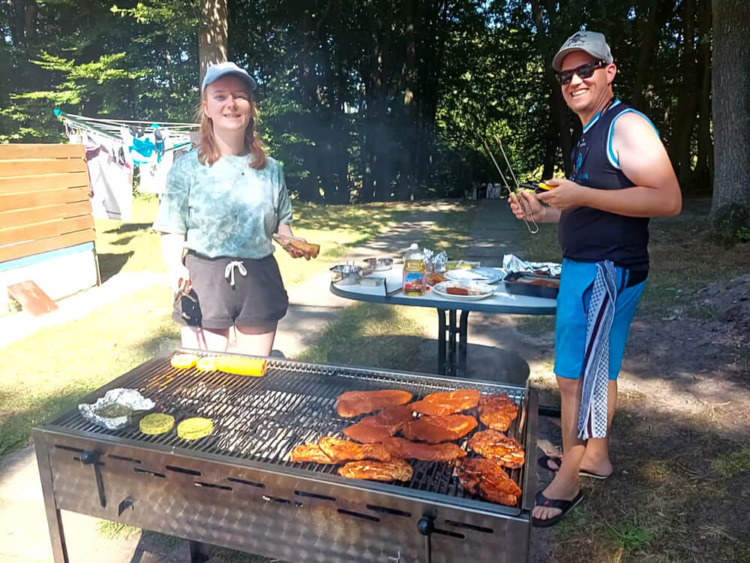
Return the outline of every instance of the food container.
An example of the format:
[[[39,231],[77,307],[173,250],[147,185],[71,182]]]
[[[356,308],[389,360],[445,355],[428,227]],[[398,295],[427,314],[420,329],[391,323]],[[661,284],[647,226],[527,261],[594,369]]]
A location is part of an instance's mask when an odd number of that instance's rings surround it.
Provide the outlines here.
[[[358,283],[363,274],[363,270],[361,267],[350,264],[339,264],[330,268],[332,281],[341,285],[354,285]]]
[[[480,261],[451,260],[446,262],[445,267],[447,271],[455,269],[472,269],[480,266]]]
[[[382,258],[374,257],[372,258],[368,258],[363,261],[367,264],[368,269],[375,271],[384,271],[391,270],[393,265],[393,258]]]
[[[506,275],[503,281],[507,292],[513,294],[553,299],[556,299],[559,291],[559,287],[560,279],[556,277],[531,275],[523,272],[511,272]]]

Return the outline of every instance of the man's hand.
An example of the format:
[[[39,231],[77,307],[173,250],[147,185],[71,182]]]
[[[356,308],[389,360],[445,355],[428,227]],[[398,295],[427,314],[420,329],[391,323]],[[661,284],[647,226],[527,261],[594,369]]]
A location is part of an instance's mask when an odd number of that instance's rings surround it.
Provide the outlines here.
[[[545,183],[555,188],[539,194],[536,197],[541,201],[553,208],[563,211],[569,209],[586,205],[586,198],[591,189],[582,186],[567,179],[556,178],[554,179],[546,180]]]
[[[532,219],[538,223],[553,223],[559,221],[560,213],[557,209],[553,209],[543,206],[536,195],[520,190],[518,194],[511,193],[509,200],[511,210],[517,219],[521,220],[525,219],[530,220]]]

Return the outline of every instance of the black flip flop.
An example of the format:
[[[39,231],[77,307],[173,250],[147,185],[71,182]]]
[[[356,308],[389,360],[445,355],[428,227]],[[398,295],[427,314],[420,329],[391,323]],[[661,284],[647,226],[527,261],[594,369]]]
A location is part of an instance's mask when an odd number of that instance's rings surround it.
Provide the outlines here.
[[[557,472],[562,463],[562,458],[558,456],[554,456],[544,455],[538,459],[538,465],[542,468],[553,472]],[[607,480],[611,475],[602,475],[587,471],[587,470],[582,469],[578,471],[580,476],[600,480]],[[555,463],[558,467],[558,469],[554,469],[548,465],[551,462]]]
[[[532,516],[531,521],[533,526],[544,528],[553,526],[557,523],[572,509],[582,501],[583,495],[581,490],[572,500],[554,499],[547,499],[540,490],[535,496],[537,506],[560,509],[562,513],[547,519],[538,519]]]

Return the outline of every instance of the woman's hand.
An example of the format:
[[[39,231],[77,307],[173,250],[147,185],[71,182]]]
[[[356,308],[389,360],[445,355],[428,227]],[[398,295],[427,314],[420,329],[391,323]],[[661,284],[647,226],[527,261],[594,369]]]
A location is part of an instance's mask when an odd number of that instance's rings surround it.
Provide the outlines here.
[[[304,257],[308,262],[311,258],[309,253],[295,247],[291,244],[288,244],[283,247],[291,257],[296,259]],[[298,237],[300,241],[307,242],[306,240]]]
[[[175,294],[179,292],[189,293],[191,289],[191,283],[190,272],[184,264],[180,264],[179,266],[175,266],[168,272],[168,278],[170,286]]]
[[[585,206],[587,193],[590,189],[569,180],[560,178],[545,180],[546,185],[547,184],[555,188],[537,195],[538,200],[543,202],[551,207],[562,211],[573,208]]]

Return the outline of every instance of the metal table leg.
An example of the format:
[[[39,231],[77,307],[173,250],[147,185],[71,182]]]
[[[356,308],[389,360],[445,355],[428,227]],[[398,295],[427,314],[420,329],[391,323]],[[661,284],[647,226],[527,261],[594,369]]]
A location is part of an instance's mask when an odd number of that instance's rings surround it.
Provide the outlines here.
[[[446,315],[447,311],[439,309],[437,309],[439,325],[438,334],[438,374],[444,375],[447,373],[446,368]]]
[[[467,340],[469,311],[461,311],[458,329],[458,337],[459,341],[458,348],[458,355],[456,364],[454,368],[455,375],[462,377],[468,377],[467,366],[467,350],[468,344]]]
[[[52,552],[55,563],[68,563],[69,561],[65,539],[61,515],[61,511],[57,509],[54,497],[52,473],[48,455],[48,450],[44,440],[43,436],[35,431],[34,433],[35,449],[42,487],[46,514],[52,548]]]
[[[457,316],[455,310],[449,310],[449,340],[447,364],[448,370],[447,376],[457,377],[456,369],[457,365],[457,346],[456,348],[457,340],[457,325],[456,320]]]

